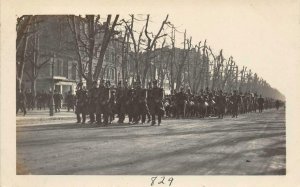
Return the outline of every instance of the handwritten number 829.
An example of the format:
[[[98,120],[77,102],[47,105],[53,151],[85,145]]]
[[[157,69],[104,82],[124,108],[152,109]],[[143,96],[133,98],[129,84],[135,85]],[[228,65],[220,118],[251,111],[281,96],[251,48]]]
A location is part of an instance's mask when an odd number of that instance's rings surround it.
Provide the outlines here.
[[[152,177],[151,180],[151,186],[153,186],[157,180],[157,184],[166,184],[164,183],[165,177],[160,177],[159,179],[156,175],[156,177]],[[166,180],[169,182],[169,186],[171,186],[173,181],[175,180],[171,177]]]

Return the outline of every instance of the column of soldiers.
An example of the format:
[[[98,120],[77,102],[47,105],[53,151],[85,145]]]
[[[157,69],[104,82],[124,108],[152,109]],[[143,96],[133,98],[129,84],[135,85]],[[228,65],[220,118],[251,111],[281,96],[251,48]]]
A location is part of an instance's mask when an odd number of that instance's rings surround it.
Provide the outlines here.
[[[212,90],[206,89],[197,94],[193,94],[190,89],[185,90],[182,86],[179,92],[174,91],[171,95],[164,96],[164,90],[157,85],[157,80],[148,83],[148,89],[141,88],[141,83],[138,78],[132,87],[128,87],[127,82],[119,82],[116,88],[112,87],[109,81],[101,80],[98,87],[96,80],[92,84],[92,88],[89,90],[82,89],[82,83],[79,83],[76,93],[76,114],[78,123],[85,123],[87,114],[90,119],[89,123],[95,123],[99,125],[108,125],[115,119],[116,114],[118,118],[118,123],[122,124],[125,120],[125,116],[128,116],[128,123],[133,124],[151,122],[151,125],[156,125],[156,119],[159,126],[162,118],[166,113],[166,117],[183,118],[197,117],[201,118],[208,117],[215,117],[222,118],[226,115],[229,115],[233,118],[237,118],[239,114],[254,112],[262,112],[263,109],[278,108],[285,105],[282,101],[271,99],[273,98],[264,98],[256,93],[251,93],[248,91],[243,93],[236,90],[232,92],[224,92],[221,90]]]
[[[212,116],[222,118],[226,115],[230,115],[234,118],[237,118],[239,113],[240,114],[259,111],[261,113],[264,109],[277,108],[284,105],[282,101],[271,99],[273,98],[264,98],[256,93],[251,93],[248,91],[244,93],[235,90],[231,93],[226,93],[221,90],[209,90],[207,87],[205,90],[201,90],[199,94],[192,94],[190,89],[185,90],[181,87],[179,92],[175,92],[170,95],[166,96],[164,101],[164,105],[166,112],[166,116],[169,117],[183,118],[190,117],[198,117],[202,118]]]
[[[141,88],[141,83],[139,79],[137,79],[132,88],[129,88],[127,82],[119,82],[116,88],[112,87],[109,81],[101,80],[99,86],[97,85],[97,81],[94,81],[91,88],[87,91],[83,90],[83,83],[78,83],[76,94],[76,108],[75,112],[77,116],[77,123],[86,123],[86,115],[89,115],[90,120],[89,123],[95,123],[98,125],[102,125],[106,126],[111,123],[115,118],[116,114],[118,118],[118,123],[124,123],[126,114],[128,117],[128,123],[132,124],[145,123],[147,118],[147,122],[151,122],[151,125],[161,124],[162,117],[164,114],[164,109],[163,105],[164,93],[163,89],[158,87],[156,80],[148,84],[150,88],[146,89]]]

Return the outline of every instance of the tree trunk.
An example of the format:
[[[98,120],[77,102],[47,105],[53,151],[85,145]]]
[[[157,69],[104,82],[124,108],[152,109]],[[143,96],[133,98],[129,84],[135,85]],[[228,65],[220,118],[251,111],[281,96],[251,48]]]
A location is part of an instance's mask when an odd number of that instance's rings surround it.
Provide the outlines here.
[[[17,89],[22,89],[22,82],[24,71],[25,63],[25,59],[27,48],[28,40],[28,36],[25,36],[25,37],[21,53],[21,56],[19,64],[17,64]]]

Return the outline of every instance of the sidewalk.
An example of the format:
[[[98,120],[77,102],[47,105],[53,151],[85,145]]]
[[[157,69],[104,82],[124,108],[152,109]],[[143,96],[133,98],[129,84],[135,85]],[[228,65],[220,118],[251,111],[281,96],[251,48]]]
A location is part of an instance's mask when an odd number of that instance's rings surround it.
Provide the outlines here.
[[[34,109],[36,110],[29,110],[25,116],[23,116],[23,113],[19,112],[16,117],[17,126],[19,124],[34,122],[42,121],[61,120],[74,120],[76,119],[76,115],[75,114],[72,110],[69,112],[68,113],[67,109],[61,109],[61,111],[56,113],[55,111],[53,116],[48,115],[50,114],[49,109],[43,110],[38,110]]]

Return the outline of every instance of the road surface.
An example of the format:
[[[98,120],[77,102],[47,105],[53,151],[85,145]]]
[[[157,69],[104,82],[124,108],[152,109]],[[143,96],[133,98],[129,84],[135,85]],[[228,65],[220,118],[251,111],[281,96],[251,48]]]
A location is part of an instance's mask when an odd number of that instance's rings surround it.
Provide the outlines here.
[[[286,149],[285,112],[283,108],[278,111],[270,110],[260,113],[253,113],[241,115],[237,118],[231,118],[227,115],[225,119],[175,119],[165,120],[161,126],[137,125],[114,125],[107,127],[97,127],[93,125],[80,125],[69,122],[64,122],[60,124],[55,124],[17,125],[17,174],[25,174],[46,175],[50,174],[61,175],[77,174],[100,175],[284,175],[286,171]]]

